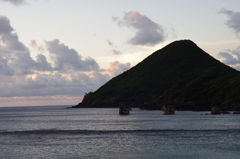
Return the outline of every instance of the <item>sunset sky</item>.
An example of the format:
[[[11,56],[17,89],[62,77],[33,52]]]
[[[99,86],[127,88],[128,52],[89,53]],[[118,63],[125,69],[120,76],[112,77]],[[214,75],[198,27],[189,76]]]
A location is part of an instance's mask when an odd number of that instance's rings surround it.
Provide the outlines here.
[[[171,0],[167,1],[163,0],[46,0],[0,0],[0,83],[1,87],[0,96],[0,107],[11,106],[75,105],[81,102],[83,96],[90,91],[94,91],[113,77],[127,70],[142,60],[155,51],[174,41],[184,39],[189,39],[193,41],[201,48],[215,58],[240,71],[240,0]]]

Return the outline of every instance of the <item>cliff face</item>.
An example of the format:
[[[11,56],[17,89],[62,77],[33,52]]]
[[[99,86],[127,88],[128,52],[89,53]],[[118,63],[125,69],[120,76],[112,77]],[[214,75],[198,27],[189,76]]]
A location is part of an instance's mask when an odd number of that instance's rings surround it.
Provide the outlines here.
[[[86,94],[82,102],[75,107],[117,107],[119,102],[128,101],[132,101],[137,106],[141,106],[146,108],[151,107],[155,107],[159,110],[159,106],[165,103],[174,103],[183,109],[189,108],[193,109],[209,108],[214,105],[230,106],[234,104],[240,103],[240,85],[238,84],[240,79],[240,73],[237,71],[223,64],[206,53],[190,40],[183,40],[179,41],[176,41],[157,51],[129,70],[112,79],[104,85],[100,87],[97,91]]]

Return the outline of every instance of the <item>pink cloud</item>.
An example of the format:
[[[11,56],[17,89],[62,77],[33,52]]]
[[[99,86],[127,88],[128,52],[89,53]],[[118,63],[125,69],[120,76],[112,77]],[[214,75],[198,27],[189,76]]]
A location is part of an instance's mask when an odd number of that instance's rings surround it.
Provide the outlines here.
[[[107,69],[107,71],[111,77],[112,77],[116,76],[129,69],[130,69],[131,65],[131,64],[130,62],[122,63],[121,63],[117,61],[113,62],[111,62],[110,65],[109,69]]]
[[[28,44],[32,47],[37,47],[37,45],[36,40],[31,40],[30,44]]]

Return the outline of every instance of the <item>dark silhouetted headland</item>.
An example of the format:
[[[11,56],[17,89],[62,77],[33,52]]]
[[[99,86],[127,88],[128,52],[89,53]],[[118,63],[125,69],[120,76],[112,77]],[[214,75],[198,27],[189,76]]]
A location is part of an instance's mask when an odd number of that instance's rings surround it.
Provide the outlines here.
[[[129,70],[113,78],[94,92],[87,93],[81,103],[79,103],[75,108],[84,107],[118,107],[118,103],[128,101],[134,102],[134,106],[144,109],[161,109],[162,105],[167,104],[175,105],[177,110],[209,110],[214,106],[220,107],[221,109],[228,110],[236,109],[240,102],[240,72],[239,72],[215,59],[198,47],[196,44],[189,40],[183,40],[179,41],[176,41],[157,51]]]

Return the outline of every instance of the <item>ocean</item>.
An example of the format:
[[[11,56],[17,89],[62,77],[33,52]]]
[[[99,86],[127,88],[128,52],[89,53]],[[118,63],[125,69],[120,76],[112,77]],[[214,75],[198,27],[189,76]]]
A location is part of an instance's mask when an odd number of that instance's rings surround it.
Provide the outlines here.
[[[45,106],[41,107],[0,107],[0,159],[28,159],[36,158],[67,159],[82,158],[97,159],[101,158],[116,159],[193,159],[240,159],[240,115],[231,114],[213,115],[205,115],[206,112],[176,111],[174,115],[162,115],[162,111],[148,111],[135,108],[130,112],[130,115],[118,115],[118,108],[106,108],[98,109],[94,108],[84,109],[66,109],[66,106]]]

